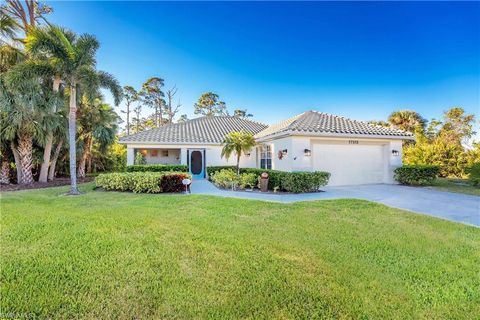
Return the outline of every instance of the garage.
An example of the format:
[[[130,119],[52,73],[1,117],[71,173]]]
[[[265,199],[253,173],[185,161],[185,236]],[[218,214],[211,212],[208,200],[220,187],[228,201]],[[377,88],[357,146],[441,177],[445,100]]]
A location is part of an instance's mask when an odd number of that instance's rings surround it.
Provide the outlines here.
[[[384,183],[384,177],[386,170],[385,147],[381,144],[355,144],[359,142],[355,140],[354,144],[339,144],[318,143],[313,145],[313,150],[312,154],[314,170],[331,172],[331,176],[329,184],[335,186]]]

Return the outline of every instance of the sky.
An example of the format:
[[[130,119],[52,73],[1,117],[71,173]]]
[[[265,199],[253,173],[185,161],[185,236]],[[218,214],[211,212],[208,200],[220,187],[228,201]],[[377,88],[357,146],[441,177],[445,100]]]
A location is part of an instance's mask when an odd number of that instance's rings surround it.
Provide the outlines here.
[[[308,110],[316,110],[362,120],[385,120],[393,110],[408,109],[418,111],[424,118],[440,118],[445,110],[454,106],[462,106],[468,112],[480,115],[480,2],[201,2],[48,2],[54,10],[47,20],[81,33],[95,34],[101,44],[98,54],[98,69],[113,73],[123,85],[130,85],[138,89],[146,79],[155,76],[165,79],[166,89],[176,86],[182,107],[180,113],[194,118],[193,106],[202,92],[213,91],[226,103],[229,110],[246,109],[254,115],[254,119],[268,124],[276,122]],[[152,112],[144,107],[144,114]],[[124,109],[123,103],[116,110]]]

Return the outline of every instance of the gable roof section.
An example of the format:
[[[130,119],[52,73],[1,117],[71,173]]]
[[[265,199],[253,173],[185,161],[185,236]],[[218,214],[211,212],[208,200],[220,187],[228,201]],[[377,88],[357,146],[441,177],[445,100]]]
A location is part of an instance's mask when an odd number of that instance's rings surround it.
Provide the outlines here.
[[[178,143],[204,143],[219,144],[223,142],[225,135],[230,132],[244,130],[254,135],[268,127],[267,125],[253,121],[236,117],[228,116],[206,116],[179,123],[171,124],[120,138],[120,143],[163,143],[167,144]]]
[[[388,137],[404,139],[413,139],[413,134],[405,131],[373,125],[367,123],[346,118],[330,114],[313,111],[306,112],[273,125],[255,135],[255,138],[262,140],[271,137],[281,135],[304,135],[312,134],[322,136],[357,136]]]

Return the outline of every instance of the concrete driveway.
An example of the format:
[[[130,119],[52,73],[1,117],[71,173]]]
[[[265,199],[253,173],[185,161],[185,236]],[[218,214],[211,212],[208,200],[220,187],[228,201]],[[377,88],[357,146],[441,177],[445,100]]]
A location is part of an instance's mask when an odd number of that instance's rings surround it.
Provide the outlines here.
[[[270,193],[266,194],[255,192],[232,191],[222,190],[217,188],[212,184],[206,180],[194,180],[191,190],[193,194],[203,194],[270,201],[288,203],[302,201],[349,198],[363,199],[378,202],[389,206],[437,217],[444,219],[473,225],[480,226],[480,197],[469,195],[439,191],[428,188],[400,186],[401,185],[387,185],[383,184],[337,187],[329,187],[321,188],[326,192],[303,194],[293,194],[279,195]]]

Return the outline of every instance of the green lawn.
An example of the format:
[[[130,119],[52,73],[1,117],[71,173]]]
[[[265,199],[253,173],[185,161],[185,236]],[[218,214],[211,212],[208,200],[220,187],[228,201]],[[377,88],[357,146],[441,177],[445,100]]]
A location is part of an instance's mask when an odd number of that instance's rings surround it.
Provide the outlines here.
[[[480,229],[469,226],[406,212],[370,202],[357,200],[341,200],[283,204],[205,196],[139,195],[126,193],[94,192],[91,184],[81,187],[87,194],[77,197],[61,196],[67,188],[59,188],[1,194],[1,314],[31,315],[40,318],[132,319],[245,318],[296,318],[375,318],[379,319],[422,318],[477,318],[480,313]]]
[[[446,191],[480,196],[480,187],[474,187],[468,184],[468,180],[464,179],[455,179],[441,178],[437,178],[432,185],[433,188],[442,191]]]

